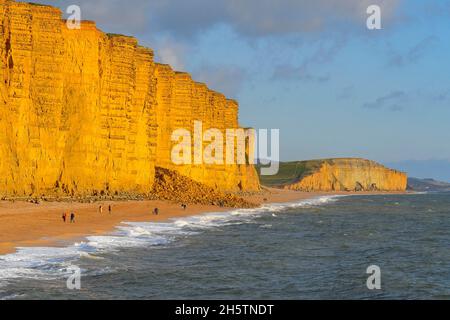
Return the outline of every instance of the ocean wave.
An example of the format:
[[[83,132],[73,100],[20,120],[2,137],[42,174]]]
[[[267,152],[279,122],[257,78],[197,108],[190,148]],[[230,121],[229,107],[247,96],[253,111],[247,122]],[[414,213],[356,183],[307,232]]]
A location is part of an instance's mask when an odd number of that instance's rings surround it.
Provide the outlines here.
[[[342,196],[333,195],[287,203],[278,203],[266,204],[258,208],[248,209],[237,209],[225,212],[215,212],[194,216],[173,219],[168,222],[161,223],[151,222],[125,222],[118,226],[115,232],[109,235],[87,237],[85,241],[65,247],[36,247],[18,248],[16,253],[0,256],[0,287],[5,286],[10,280],[19,279],[28,279],[51,280],[68,276],[68,268],[83,259],[103,259],[99,254],[116,251],[122,248],[154,247],[167,245],[179,238],[196,234],[205,230],[231,225],[251,223],[258,217],[271,213],[273,218],[277,217],[276,213],[295,208],[304,207],[311,207],[326,204],[335,201]]]

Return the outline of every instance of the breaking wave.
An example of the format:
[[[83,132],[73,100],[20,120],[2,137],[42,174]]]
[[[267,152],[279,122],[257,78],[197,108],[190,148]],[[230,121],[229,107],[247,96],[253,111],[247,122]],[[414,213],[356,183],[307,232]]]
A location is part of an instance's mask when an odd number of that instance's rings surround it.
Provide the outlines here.
[[[12,280],[17,279],[42,280],[50,280],[64,277],[68,275],[68,268],[84,259],[103,260],[102,253],[111,253],[123,248],[155,247],[167,245],[183,237],[199,233],[205,230],[219,227],[253,222],[256,218],[264,215],[274,219],[278,217],[275,213],[297,208],[318,206],[336,201],[340,196],[334,195],[288,203],[278,203],[268,204],[252,209],[238,209],[225,212],[214,212],[200,215],[181,218],[175,218],[164,223],[148,222],[124,222],[110,235],[87,237],[85,241],[65,247],[34,247],[18,248],[16,253],[0,256],[0,290]],[[96,269],[95,274],[102,273]]]

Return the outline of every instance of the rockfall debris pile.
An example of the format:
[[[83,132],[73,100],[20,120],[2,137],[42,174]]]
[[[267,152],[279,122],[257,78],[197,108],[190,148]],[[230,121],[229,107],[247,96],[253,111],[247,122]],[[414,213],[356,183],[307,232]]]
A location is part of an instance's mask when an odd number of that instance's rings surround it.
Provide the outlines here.
[[[152,193],[152,196],[160,200],[166,200],[192,204],[213,205],[222,207],[241,208],[252,208],[257,206],[257,204],[249,202],[242,198],[232,194],[228,194],[209,187],[203,184],[197,182],[174,171],[158,167],[156,167],[155,182]]]

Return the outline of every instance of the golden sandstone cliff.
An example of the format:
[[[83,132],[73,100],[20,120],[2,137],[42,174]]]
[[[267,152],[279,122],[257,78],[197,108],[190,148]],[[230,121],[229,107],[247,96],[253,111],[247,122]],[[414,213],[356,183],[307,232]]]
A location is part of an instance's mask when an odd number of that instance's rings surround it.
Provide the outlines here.
[[[346,158],[348,159],[329,159],[298,163],[303,172],[295,180],[284,185],[285,189],[305,191],[405,191],[407,187],[407,174],[398,171],[389,169],[373,161],[361,159]]]
[[[230,191],[244,191],[259,190],[259,180],[252,165],[194,165],[176,166],[171,161],[170,155],[172,147],[171,134],[177,128],[192,129],[194,120],[202,121],[204,130],[214,127],[223,131],[227,128],[238,128],[238,105],[221,94],[208,89],[205,84],[197,83],[186,73],[175,72],[170,66],[154,63],[152,50],[139,46],[135,38],[118,35],[109,35],[98,30],[93,22],[83,22],[80,29],[68,29],[59,9],[47,6],[15,2],[11,0],[0,0],[0,195],[6,197],[53,195],[79,196],[127,193],[146,195],[153,188],[156,167],[170,169],[212,188]]]

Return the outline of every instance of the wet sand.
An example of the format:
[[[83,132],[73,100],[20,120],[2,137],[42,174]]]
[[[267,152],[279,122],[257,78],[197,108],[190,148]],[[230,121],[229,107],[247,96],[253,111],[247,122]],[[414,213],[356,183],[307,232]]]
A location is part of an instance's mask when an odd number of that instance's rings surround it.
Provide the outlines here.
[[[185,210],[181,208],[181,204],[163,201],[114,201],[97,202],[92,204],[61,202],[44,202],[40,204],[34,204],[26,202],[10,202],[2,201],[0,205],[0,255],[16,252],[17,247],[38,246],[58,246],[75,239],[82,239],[87,236],[104,234],[112,232],[119,225],[123,222],[161,222],[172,218],[190,216],[210,212],[229,211],[231,208],[223,208],[215,206],[191,205]],[[337,194],[339,193],[311,193],[274,189],[267,189],[260,194],[243,197],[257,204],[290,202],[313,198],[324,195]],[[63,212],[67,212],[69,217],[72,211],[76,214],[75,223],[63,222],[62,217]],[[152,215],[154,208],[159,208],[159,215]],[[108,212],[108,205],[112,205],[112,214]],[[103,205],[103,213],[99,212],[99,205]],[[342,193],[348,195],[352,193]]]

